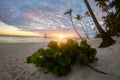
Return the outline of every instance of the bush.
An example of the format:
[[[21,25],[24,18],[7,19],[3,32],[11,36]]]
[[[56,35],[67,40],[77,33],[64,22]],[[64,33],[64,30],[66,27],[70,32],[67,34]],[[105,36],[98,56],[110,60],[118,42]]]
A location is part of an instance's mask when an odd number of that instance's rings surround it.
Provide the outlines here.
[[[93,61],[97,60],[96,55],[97,52],[95,48],[91,48],[90,45],[88,45],[86,40],[85,40],[81,42],[80,45],[80,51],[78,57],[78,63],[82,65],[86,65],[93,62]]]
[[[50,41],[47,46],[49,47],[47,49],[41,48],[32,55],[27,58],[27,62],[28,64],[32,63],[36,65],[36,67],[40,67],[45,68],[49,71],[56,74],[56,75],[60,76],[64,76],[68,74],[71,70],[72,65],[76,63],[79,63],[81,65],[86,65],[96,60],[96,52],[97,52],[95,48],[92,48],[88,45],[86,40],[81,41],[80,45],[79,46],[78,42],[71,39],[68,39],[66,43],[61,42],[58,46],[58,43],[55,41]]]

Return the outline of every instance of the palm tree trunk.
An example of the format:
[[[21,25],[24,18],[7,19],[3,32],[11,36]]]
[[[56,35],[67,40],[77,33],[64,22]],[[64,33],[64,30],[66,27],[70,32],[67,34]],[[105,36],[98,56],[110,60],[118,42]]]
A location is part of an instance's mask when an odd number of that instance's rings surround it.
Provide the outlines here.
[[[91,18],[90,17],[89,15],[88,17],[92,25],[94,25],[94,24]],[[95,30],[96,34],[100,34],[97,32],[97,31],[96,27],[92,29]]]
[[[89,40],[89,37],[87,33],[83,27],[81,26],[81,27],[84,32],[84,33]],[[83,24],[79,21],[81,25],[82,25]]]
[[[73,23],[72,17],[70,13],[70,19],[72,23],[73,27],[75,31],[79,37],[80,38],[83,40],[84,40],[80,35],[75,27],[75,25]]]
[[[86,32],[87,33],[85,34],[89,34],[89,32],[86,24],[84,24]],[[88,37],[89,40],[89,36],[87,35]],[[83,21],[84,21],[84,20],[83,19]]]
[[[103,41],[100,45],[99,47],[108,47],[114,44],[115,42],[115,40],[114,40],[102,29],[95,16],[88,2],[88,0],[84,0],[85,3],[88,9],[93,20],[97,28],[101,35],[101,37]]]

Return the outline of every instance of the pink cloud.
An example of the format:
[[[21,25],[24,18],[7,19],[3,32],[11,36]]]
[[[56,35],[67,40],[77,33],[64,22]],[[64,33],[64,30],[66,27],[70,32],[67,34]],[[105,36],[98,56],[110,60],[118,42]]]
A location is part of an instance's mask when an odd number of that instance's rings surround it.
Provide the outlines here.
[[[26,13],[26,16],[29,18],[33,18],[38,16],[33,12],[28,12],[30,13]]]
[[[61,9],[58,11],[64,13],[65,11]]]
[[[53,13],[51,12],[47,12],[48,15],[53,15]]]
[[[94,12],[95,16],[97,16],[98,19],[102,19],[102,14],[98,12]]]

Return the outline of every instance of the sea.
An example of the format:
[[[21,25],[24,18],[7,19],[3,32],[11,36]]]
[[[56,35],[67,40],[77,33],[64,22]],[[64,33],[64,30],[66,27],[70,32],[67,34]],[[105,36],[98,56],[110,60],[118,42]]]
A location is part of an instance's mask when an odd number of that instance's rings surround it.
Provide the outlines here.
[[[48,42],[52,40],[53,41],[62,42],[66,41],[66,39],[52,38],[36,37],[27,37],[21,36],[23,37],[19,36],[0,36],[0,43],[30,43],[43,42]]]

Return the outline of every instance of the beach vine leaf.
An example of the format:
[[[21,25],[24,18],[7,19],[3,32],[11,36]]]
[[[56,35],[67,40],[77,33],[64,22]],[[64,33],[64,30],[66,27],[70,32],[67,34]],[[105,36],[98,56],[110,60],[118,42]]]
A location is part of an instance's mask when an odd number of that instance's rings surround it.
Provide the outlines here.
[[[86,40],[82,40],[80,43],[80,44],[76,41],[72,39],[68,39],[66,42],[66,43],[61,42],[58,46],[58,43],[55,41],[50,41],[47,46],[47,49],[41,48],[30,56],[26,57],[28,58],[26,59],[28,64],[33,63],[37,67],[41,67],[47,69],[48,71],[53,73],[57,75],[58,76],[64,76],[68,74],[71,70],[73,64],[78,63],[81,65],[87,66],[89,64],[97,60],[96,55],[97,52],[95,48],[91,48],[90,44],[89,46]]]

